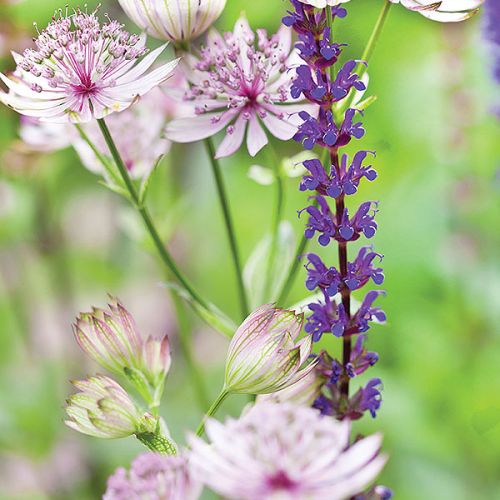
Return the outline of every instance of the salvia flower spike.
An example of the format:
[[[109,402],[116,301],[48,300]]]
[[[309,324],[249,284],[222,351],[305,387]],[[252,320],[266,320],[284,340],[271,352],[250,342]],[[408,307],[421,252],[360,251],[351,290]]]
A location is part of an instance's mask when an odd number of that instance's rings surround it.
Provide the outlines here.
[[[302,121],[294,138],[307,149],[318,147],[327,149],[328,162],[312,159],[304,161],[305,173],[299,190],[313,193],[309,200],[315,201],[298,213],[307,217],[305,238],[316,239],[322,247],[337,246],[338,266],[326,265],[316,252],[306,254],[307,290],[320,293],[321,298],[309,304],[309,314],[304,329],[316,343],[325,335],[332,335],[342,340],[341,359],[333,359],[324,353],[317,357],[317,370],[325,376],[323,390],[313,405],[323,413],[341,419],[358,419],[367,411],[374,417],[381,404],[381,381],[376,377],[352,397],[349,392],[350,379],[362,374],[379,359],[376,353],[367,351],[365,332],[369,330],[371,322],[385,322],[385,313],[373,303],[383,292],[377,290],[368,292],[357,309],[353,311],[351,295],[371,282],[380,286],[384,280],[383,270],[379,265],[383,257],[370,246],[362,246],[355,257],[349,260],[348,250],[351,243],[362,238],[373,238],[378,228],[375,218],[378,211],[378,202],[362,202],[356,210],[348,208],[346,202],[348,197],[357,193],[363,181],[374,181],[378,175],[369,162],[376,152],[360,150],[351,157],[338,151],[366,133],[360,120],[362,113],[353,106],[337,117],[331,110],[339,106],[352,90],[364,93],[366,85],[356,72],[359,61],[348,61],[334,70],[333,66],[341,56],[344,45],[334,41],[333,21],[347,17],[347,11],[337,2],[290,0],[293,8],[282,21],[298,33],[297,47],[304,62],[296,70],[297,76],[292,90],[296,98],[302,97],[319,106],[319,113],[313,115],[304,110],[298,114]]]
[[[167,80],[178,63],[173,61],[149,71],[167,45],[162,46],[147,54],[144,36],[130,35],[119,22],[110,20],[100,23],[96,12],[89,13],[76,10],[71,13],[60,10],[49,25],[39,33],[35,41],[36,48],[24,50],[23,55],[13,54],[18,67],[10,78],[0,73],[0,78],[9,89],[9,93],[0,92],[1,101],[23,115],[39,118],[43,121],[83,123],[103,118],[111,113],[124,110],[130,106],[140,97]]]

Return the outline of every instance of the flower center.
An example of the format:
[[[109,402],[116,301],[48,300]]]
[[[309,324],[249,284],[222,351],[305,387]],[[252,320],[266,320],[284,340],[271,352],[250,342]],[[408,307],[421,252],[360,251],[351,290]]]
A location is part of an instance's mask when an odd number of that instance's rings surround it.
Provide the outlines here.
[[[296,489],[297,483],[289,478],[287,474],[283,471],[278,471],[277,473],[268,479],[267,483],[269,487],[272,491],[292,491]]]

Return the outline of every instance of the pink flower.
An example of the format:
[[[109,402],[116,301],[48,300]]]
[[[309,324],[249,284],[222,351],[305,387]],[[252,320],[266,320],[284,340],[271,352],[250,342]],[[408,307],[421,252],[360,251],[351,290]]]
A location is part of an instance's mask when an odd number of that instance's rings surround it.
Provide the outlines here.
[[[201,494],[201,485],[194,481],[188,467],[186,458],[179,456],[167,456],[156,453],[142,453],[132,463],[130,471],[120,468],[108,479],[107,488],[102,500],[138,500],[142,499],[155,500],[196,500]]]
[[[278,309],[270,305],[263,305],[250,314],[238,329],[232,339],[228,351],[225,374],[225,390],[233,393],[264,394],[278,391],[296,383],[308,374],[314,367],[314,362],[303,367],[311,352],[312,340],[309,335],[297,342],[304,320],[304,315],[296,315],[293,311]]]
[[[258,403],[237,420],[228,419],[225,425],[209,418],[206,428],[209,444],[194,435],[189,438],[191,448],[190,459],[194,477],[227,499],[250,500],[288,499],[340,500],[347,499],[363,491],[379,474],[386,462],[386,457],[379,454],[381,435],[373,435],[357,442],[349,447],[350,424],[322,416],[314,409],[285,404]]]
[[[117,21],[110,21],[101,25],[95,13],[88,14],[77,10],[71,15],[59,13],[59,17],[54,19],[39,35],[35,41],[36,49],[27,49],[22,56],[14,54],[17,65],[15,72],[10,79],[0,73],[0,77],[11,92],[0,92],[0,100],[21,114],[39,118],[44,121],[84,123],[96,118],[102,118],[113,112],[125,110],[138,98],[165,81],[176,66],[177,61],[170,62],[150,72],[146,73],[165,48],[165,44],[140,60],[146,53],[145,38],[127,33]]]
[[[290,88],[295,72],[288,71],[295,63],[296,53],[291,51],[291,31],[284,26],[270,38],[264,30],[257,30],[257,37],[242,16],[237,22],[233,33],[226,33],[223,37],[215,30],[208,34],[206,47],[201,50],[200,58],[188,55],[184,58],[187,64],[186,75],[192,85],[185,97],[192,105],[197,117],[174,120],[167,126],[166,137],[176,142],[192,142],[207,138],[225,129],[226,134],[216,153],[217,158],[229,156],[238,150],[246,137],[247,147],[251,156],[255,156],[269,141],[263,126],[273,135],[282,140],[290,140],[298,129],[294,123],[296,107],[287,103],[292,102]]]
[[[104,368],[114,373],[121,375],[132,372],[133,382],[141,373],[153,387],[161,386],[170,366],[171,362],[169,341],[166,335],[161,339],[149,337],[144,341],[137,329],[135,322],[132,316],[117,299],[113,299],[107,310],[95,308],[89,313],[83,313],[78,317],[74,326],[74,334],[77,341],[82,350]]]
[[[208,29],[210,25],[214,23],[225,7],[226,0],[119,0],[120,4],[129,17],[139,26],[153,36],[162,40],[170,40],[176,42],[192,39],[200,35]]]

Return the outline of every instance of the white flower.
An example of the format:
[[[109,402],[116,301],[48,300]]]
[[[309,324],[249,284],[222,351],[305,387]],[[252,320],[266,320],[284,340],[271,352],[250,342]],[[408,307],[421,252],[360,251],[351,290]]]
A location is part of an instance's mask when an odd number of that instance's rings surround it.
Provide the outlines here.
[[[215,22],[222,12],[227,0],[119,0],[120,4],[128,16],[140,27],[156,38],[163,40],[168,40],[177,42],[192,39],[202,34]]]
[[[109,21],[101,25],[95,13],[88,14],[77,10],[71,15],[60,13],[35,39],[36,49],[27,49],[23,55],[13,54],[18,67],[10,79],[0,72],[0,78],[9,89],[9,93],[0,92],[0,100],[21,114],[38,118],[43,121],[83,123],[102,118],[114,112],[123,110],[131,106],[137,99],[165,81],[177,65],[177,60],[147,72],[165,48],[165,44],[146,56],[145,38],[127,33],[117,21]]]
[[[379,474],[386,462],[386,456],[379,455],[381,436],[377,434],[358,441],[349,447],[350,425],[348,421],[339,422],[329,417],[323,417],[314,409],[286,404],[258,403],[237,420],[229,419],[223,424],[211,419],[205,424],[209,443],[193,436],[189,438],[191,449],[190,459],[194,477],[227,499],[250,500],[269,500],[273,499],[292,500],[345,500],[363,491]]]

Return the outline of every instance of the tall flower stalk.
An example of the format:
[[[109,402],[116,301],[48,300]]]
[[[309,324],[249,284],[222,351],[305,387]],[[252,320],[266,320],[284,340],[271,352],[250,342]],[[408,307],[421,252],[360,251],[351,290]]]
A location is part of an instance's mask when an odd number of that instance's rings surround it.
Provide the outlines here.
[[[361,139],[365,133],[361,122],[355,121],[360,112],[356,108],[347,108],[340,117],[333,112],[350,93],[365,91],[365,85],[355,71],[359,61],[346,61],[340,68],[335,67],[342,53],[343,45],[334,41],[333,32],[334,21],[346,17],[347,11],[339,5],[319,9],[296,0],[290,0],[294,8],[283,20],[284,24],[293,27],[300,39],[296,45],[304,62],[296,69],[297,77],[291,92],[294,97],[302,96],[319,107],[318,115],[314,116],[305,111],[299,113],[302,122],[295,137],[308,151],[317,146],[328,151],[327,161],[305,160],[304,165],[308,172],[302,179],[300,190],[314,193],[310,198],[313,203],[300,212],[309,215],[304,236],[308,239],[316,238],[323,248],[336,243],[338,259],[337,267],[326,265],[316,253],[307,253],[307,290],[319,292],[320,298],[309,305],[310,315],[304,328],[317,343],[324,334],[332,334],[342,340],[341,359],[333,359],[324,353],[321,357],[321,364],[328,377],[325,391],[313,404],[323,412],[338,418],[359,419],[367,409],[374,416],[380,405],[379,379],[373,379],[353,396],[350,395],[350,380],[363,372],[377,361],[378,355],[365,351],[366,336],[361,334],[369,329],[370,321],[385,321],[385,314],[373,304],[382,291],[369,291],[356,311],[352,306],[351,294],[371,281],[380,286],[384,278],[383,271],[374,264],[383,257],[367,246],[360,248],[356,257],[349,261],[349,244],[361,238],[372,238],[378,228],[374,219],[378,203],[370,201],[362,203],[353,215],[346,202],[347,197],[356,193],[363,177],[372,182],[377,175],[374,169],[364,163],[374,152],[360,150],[351,158],[341,150],[354,139]]]

